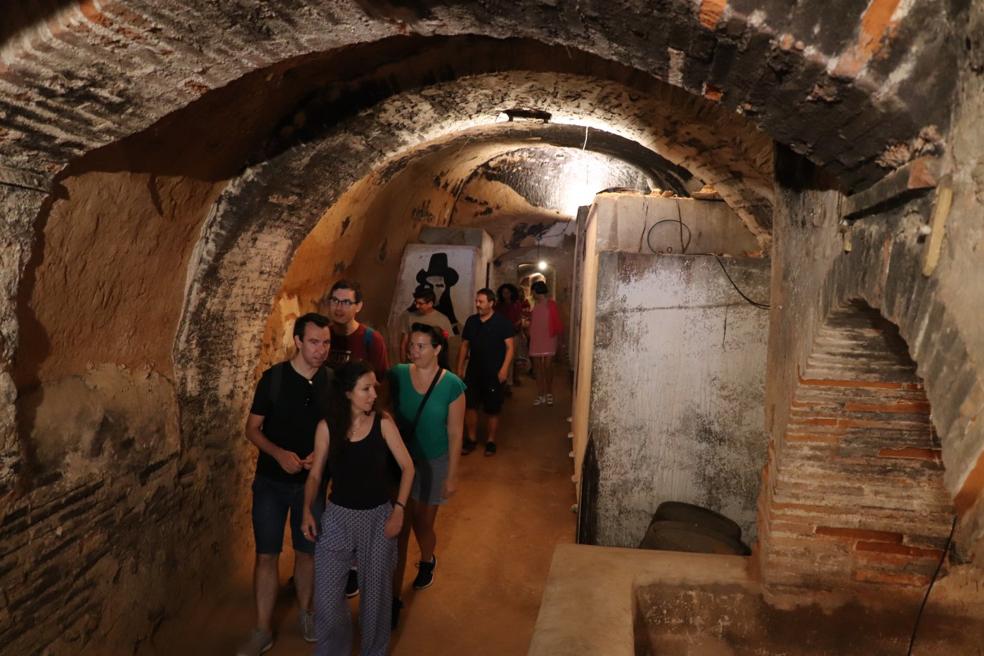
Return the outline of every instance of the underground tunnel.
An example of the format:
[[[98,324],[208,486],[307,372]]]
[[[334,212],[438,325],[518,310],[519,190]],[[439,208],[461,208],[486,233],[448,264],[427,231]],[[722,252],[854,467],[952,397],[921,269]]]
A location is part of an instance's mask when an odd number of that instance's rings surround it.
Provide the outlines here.
[[[0,22],[0,203],[4,218],[0,470],[0,654],[195,654],[185,635],[200,630],[190,609],[215,607],[237,594],[248,602],[253,553],[250,506],[256,450],[242,435],[254,388],[264,369],[291,356],[293,319],[324,309],[335,280],[358,279],[367,300],[358,320],[384,333],[392,362],[401,359],[393,319],[412,301],[400,283],[412,253],[471,252],[468,294],[531,274],[542,259],[564,320],[566,352],[555,364],[565,395],[552,423],[525,426],[548,435],[550,459],[535,462],[551,518],[519,523],[521,500],[486,516],[448,507],[451,542],[497,536],[488,559],[542,521],[543,550],[523,549],[531,578],[520,591],[492,586],[484,603],[521,598],[502,619],[440,626],[444,647],[456,653],[611,654],[906,653],[975,653],[983,626],[984,480],[982,270],[984,5],[959,0],[567,2],[349,1],[50,0],[7,7]],[[636,549],[656,506],[666,500],[690,501],[724,514],[739,524],[752,556],[722,556]],[[446,653],[413,630],[413,612],[392,647],[395,654]],[[518,428],[532,411],[512,400]],[[248,620],[220,630],[240,638]],[[293,653],[286,638],[271,653]]]

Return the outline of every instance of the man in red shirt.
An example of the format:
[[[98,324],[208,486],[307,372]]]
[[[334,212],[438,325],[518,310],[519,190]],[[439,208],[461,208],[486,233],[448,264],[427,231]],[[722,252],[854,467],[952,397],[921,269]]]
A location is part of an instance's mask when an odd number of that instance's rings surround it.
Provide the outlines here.
[[[356,317],[363,307],[363,297],[357,282],[341,280],[332,285],[328,300],[328,313],[331,320],[331,346],[328,358],[328,365],[334,368],[349,361],[363,360],[369,363],[376,374],[378,380],[385,380],[389,367],[386,345],[382,335],[378,332],[358,322]]]

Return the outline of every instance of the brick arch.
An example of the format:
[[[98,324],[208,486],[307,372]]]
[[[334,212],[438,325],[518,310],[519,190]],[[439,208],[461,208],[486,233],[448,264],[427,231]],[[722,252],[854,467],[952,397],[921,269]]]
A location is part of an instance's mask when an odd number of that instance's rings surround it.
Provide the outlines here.
[[[342,122],[313,141],[302,143],[251,169],[234,181],[218,200],[205,225],[197,259],[189,271],[190,285],[174,355],[190,390],[198,389],[199,363],[250,362],[255,356],[233,357],[229,348],[239,348],[223,338],[213,341],[211,331],[201,328],[215,322],[238,326],[242,344],[259,344],[266,312],[256,314],[256,304],[267,303],[276,295],[295,248],[346,190],[373,173],[379,186],[421,154],[443,148],[451,152],[469,143],[514,144],[530,140],[569,146],[571,133],[577,137],[575,145],[581,147],[587,126],[607,123],[614,107],[625,108],[618,136],[633,141],[686,168],[706,180],[718,182],[718,187],[754,233],[765,235],[758,210],[771,203],[767,178],[754,162],[771,161],[771,140],[723,117],[712,107],[703,111],[683,135],[665,137],[649,127],[696,109],[686,98],[678,104],[674,96],[650,98],[621,85],[578,76],[535,73],[520,71],[469,77],[396,96]],[[498,107],[531,106],[581,119],[583,125],[494,122]],[[250,289],[255,302],[244,306],[235,289]],[[698,155],[703,148],[724,159],[723,163]],[[242,380],[249,368],[244,363],[232,378]],[[265,251],[261,263],[250,256],[258,247]],[[588,129],[588,139],[601,131]],[[741,183],[727,184],[730,177]]]
[[[941,445],[930,419],[930,403],[899,329],[861,299],[835,305],[816,334],[812,350],[796,386],[785,434],[772,446],[760,503],[759,551],[764,582],[772,589],[807,587],[832,590],[873,585],[913,587],[927,584],[943,554],[953,515],[952,501],[943,483]]]
[[[948,98],[955,82],[949,71],[958,46],[948,39],[950,4],[940,0],[912,4],[878,0],[865,7],[842,8],[841,20],[830,21],[824,0],[799,2],[795,10],[744,0],[669,0],[656,10],[623,0],[603,4],[484,2],[425,2],[406,7],[384,2],[339,2],[316,0],[284,8],[257,0],[228,3],[187,0],[169,2],[80,0],[66,3],[8,38],[0,52],[0,87],[5,93],[0,105],[8,129],[0,137],[0,153],[9,165],[44,173],[87,151],[143,129],[169,113],[247,73],[286,61],[406,34],[453,36],[517,37],[586,50],[602,58],[621,63],[752,118],[772,137],[826,166],[850,188],[866,185],[935,140],[946,126],[948,113],[940,98]]]
[[[694,106],[696,114],[713,115],[713,105],[749,118],[770,136],[824,166],[848,189],[864,186],[923,150],[939,148],[947,122],[947,106],[938,100],[950,96],[955,45],[947,37],[952,23],[933,19],[952,11],[944,0],[900,6],[879,1],[844,14],[842,22],[821,20],[826,13],[823,0],[800,2],[794,12],[744,1],[670,0],[654,10],[623,0],[596,7],[590,3],[428,2],[395,8],[392,3],[313,0],[289,7],[253,0],[225,4],[205,1],[83,0],[46,5],[53,8],[0,45],[0,157],[4,162],[0,203],[13,220],[16,264],[0,278],[5,298],[14,298],[35,235],[34,219],[55,174],[72,158],[150,127],[161,118],[252,73],[289,74],[292,64],[414,33],[425,41],[430,37],[520,38],[564,48],[576,48],[653,78],[706,103]],[[4,325],[3,360],[9,361],[18,330],[9,301],[0,307]],[[756,185],[738,172],[719,181],[749,188]],[[278,202],[299,190],[288,180]],[[433,78],[441,78],[448,65],[437,61]],[[694,140],[686,129],[679,134],[682,145]],[[371,150],[381,145],[364,139]]]

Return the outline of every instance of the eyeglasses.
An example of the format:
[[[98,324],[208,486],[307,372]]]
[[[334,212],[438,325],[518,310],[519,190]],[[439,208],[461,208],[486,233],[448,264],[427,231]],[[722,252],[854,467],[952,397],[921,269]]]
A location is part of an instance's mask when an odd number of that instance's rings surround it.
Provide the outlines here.
[[[338,305],[343,307],[348,308],[356,304],[358,302],[352,300],[346,299],[342,299],[335,297],[329,297],[329,303],[333,305]]]

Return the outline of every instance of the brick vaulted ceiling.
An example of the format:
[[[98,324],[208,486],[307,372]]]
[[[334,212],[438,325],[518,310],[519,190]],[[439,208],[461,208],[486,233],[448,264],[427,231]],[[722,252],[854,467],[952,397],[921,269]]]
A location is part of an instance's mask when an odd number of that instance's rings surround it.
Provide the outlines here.
[[[0,272],[1,357],[9,364],[20,340],[16,301],[39,295],[31,270],[40,254],[50,206],[66,193],[59,183],[85,155],[143,134],[154,145],[116,170],[230,183],[216,200],[193,253],[186,244],[174,266],[188,271],[185,290],[176,278],[169,297],[186,293],[184,315],[194,314],[205,297],[227,298],[232,286],[271,297],[295,247],[345,189],[373,171],[406,163],[414,151],[470,139],[540,139],[569,142],[571,127],[594,129],[639,146],[713,184],[765,246],[771,233],[772,138],[822,165],[836,185],[847,191],[866,186],[913,157],[943,148],[953,84],[957,43],[948,38],[959,3],[837,0],[805,0],[790,11],[785,1],[709,0],[538,2],[342,1],[46,0],[8,11],[0,31],[0,200],[9,228],[8,265]],[[499,111],[517,107],[551,112],[550,125],[495,125]],[[261,266],[244,266],[256,242],[272,248]],[[94,254],[65,252],[62,279],[73,280],[72,265]],[[196,108],[214,119],[198,122],[182,112]],[[0,377],[4,398],[12,398],[11,378]],[[200,221],[188,220],[183,230],[193,235]],[[178,343],[195,336],[178,328]],[[172,310],[165,331],[177,324]],[[200,195],[207,204],[215,190]]]
[[[197,0],[92,0],[61,2],[48,0],[27,17],[14,15],[0,55],[0,84],[4,122],[0,151],[7,165],[45,175],[59,169],[68,159],[137,131],[190,102],[253,71],[274,67],[274,75],[306,57],[403,35],[517,37],[583,51],[652,76],[748,117],[770,136],[826,166],[850,189],[868,184],[919,150],[936,147],[946,122],[947,108],[933,100],[949,96],[953,83],[952,66],[956,45],[947,42],[946,2],[901,3],[897,0],[799,2],[791,12],[786,3],[713,0],[647,3],[625,2],[405,2],[317,0],[271,3],[254,0],[220,3]],[[438,80],[469,64],[456,61],[431,74]],[[483,65],[494,70],[509,59],[504,49]]]

